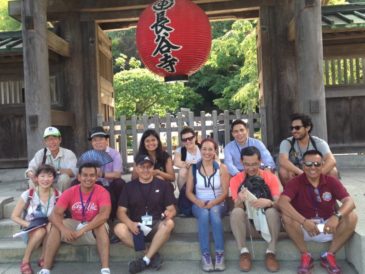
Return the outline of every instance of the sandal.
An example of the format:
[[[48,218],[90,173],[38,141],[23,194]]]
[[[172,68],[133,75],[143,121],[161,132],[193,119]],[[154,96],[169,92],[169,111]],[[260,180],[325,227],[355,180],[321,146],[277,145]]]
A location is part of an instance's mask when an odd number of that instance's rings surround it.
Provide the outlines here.
[[[22,264],[21,262],[20,269],[21,273],[24,274],[32,274],[34,273],[29,262],[23,262]]]

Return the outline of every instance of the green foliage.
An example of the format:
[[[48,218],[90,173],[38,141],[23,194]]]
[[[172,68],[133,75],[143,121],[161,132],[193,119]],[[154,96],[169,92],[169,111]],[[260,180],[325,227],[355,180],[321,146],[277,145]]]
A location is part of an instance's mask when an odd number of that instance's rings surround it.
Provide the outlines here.
[[[240,108],[247,111],[254,110],[258,104],[257,62],[255,21],[241,20],[237,20],[232,24],[230,29],[220,37],[213,40],[211,54],[209,60],[201,70],[191,77],[190,86],[201,93],[206,90],[213,94],[213,101],[215,106],[222,110],[227,109],[234,110],[232,109]]]
[[[174,113],[180,106],[179,102],[183,101],[185,97],[192,96],[196,96],[191,89],[184,87],[183,83],[165,84],[162,78],[155,75],[146,69],[138,68],[133,68],[135,69],[125,70],[114,75],[114,85],[116,93],[116,101],[115,105],[116,109],[116,116],[125,115],[129,117],[133,115],[139,116],[144,114],[151,115],[156,115],[163,116],[170,112]]]
[[[0,0],[0,31],[12,31],[19,30],[21,26],[19,22],[12,18],[8,16],[8,1],[6,0]]]
[[[349,3],[345,0],[330,0],[327,5],[337,5],[346,4]],[[348,2],[352,2],[351,0]]]

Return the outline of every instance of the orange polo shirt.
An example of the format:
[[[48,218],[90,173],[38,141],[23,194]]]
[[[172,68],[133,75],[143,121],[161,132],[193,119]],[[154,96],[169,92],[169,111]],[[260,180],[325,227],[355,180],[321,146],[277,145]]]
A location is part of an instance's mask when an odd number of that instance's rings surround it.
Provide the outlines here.
[[[259,176],[262,177],[265,182],[268,186],[270,190],[273,197],[281,195],[280,194],[280,183],[278,177],[271,172],[266,170],[259,170]],[[237,199],[238,194],[238,190],[244,180],[245,180],[246,174],[245,172],[239,172],[239,173],[230,179],[230,189],[232,197],[234,201]]]

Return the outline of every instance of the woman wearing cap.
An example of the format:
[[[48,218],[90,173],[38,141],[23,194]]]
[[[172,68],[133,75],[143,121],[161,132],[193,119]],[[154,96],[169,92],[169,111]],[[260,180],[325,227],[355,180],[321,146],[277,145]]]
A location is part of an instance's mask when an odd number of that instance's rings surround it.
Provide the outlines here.
[[[196,142],[196,137],[195,133],[193,129],[189,127],[184,127],[180,133],[180,137],[182,142],[182,146],[177,148],[175,151],[174,160],[174,166],[179,168],[177,184],[180,191],[186,181],[187,175],[188,170],[191,164],[197,163],[201,158],[200,148]]]
[[[203,271],[222,271],[225,269],[224,254],[224,242],[222,218],[227,210],[224,202],[228,194],[229,180],[229,174],[226,166],[215,161],[218,151],[218,146],[213,139],[208,138],[203,140],[201,144],[201,152],[202,160],[195,165],[191,165],[188,174],[186,189],[186,195],[193,204],[192,209],[193,214],[198,220],[198,230],[200,246],[202,256],[201,265]],[[210,241],[209,239],[210,229],[212,232],[215,244],[215,265],[213,266],[210,250]]]
[[[60,147],[62,140],[60,131],[54,127],[47,127],[44,132],[43,136],[45,147],[36,152],[33,158],[29,163],[28,168],[25,173],[26,177],[29,179],[28,183],[30,188],[34,188],[36,182],[35,177],[35,173],[38,168],[43,164],[48,164],[54,167],[56,171],[56,175],[55,182],[57,184],[57,188],[62,191],[70,187],[72,179],[76,173],[76,165],[77,159],[75,155],[71,150]]]
[[[170,155],[165,151],[163,150],[161,141],[158,133],[153,129],[148,129],[142,135],[137,155],[141,154],[149,156],[154,162],[154,176],[168,182],[175,182],[175,176],[172,159]],[[138,178],[138,176],[135,170],[133,168],[132,179]]]
[[[56,176],[56,171],[51,165],[41,165],[35,173],[35,180],[37,184],[36,189],[29,189],[22,193],[12,213],[11,218],[14,222],[20,225],[25,229],[30,227],[36,220],[45,219],[51,214],[57,199],[61,195],[58,191],[52,187],[54,181]],[[43,243],[41,255],[38,264],[41,268],[43,266],[44,262],[45,241],[50,228],[50,222],[46,225],[32,230],[25,235],[24,240],[27,244],[20,267],[21,274],[32,274],[33,272],[30,262],[32,252]],[[26,217],[22,218],[23,211]]]

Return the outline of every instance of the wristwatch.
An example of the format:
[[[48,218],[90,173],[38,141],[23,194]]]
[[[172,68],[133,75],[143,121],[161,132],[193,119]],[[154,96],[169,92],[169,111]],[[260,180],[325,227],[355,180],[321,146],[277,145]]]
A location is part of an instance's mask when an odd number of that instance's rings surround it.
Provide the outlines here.
[[[337,212],[333,215],[335,216],[339,219],[337,220],[341,220],[342,218],[342,214],[339,212]]]

